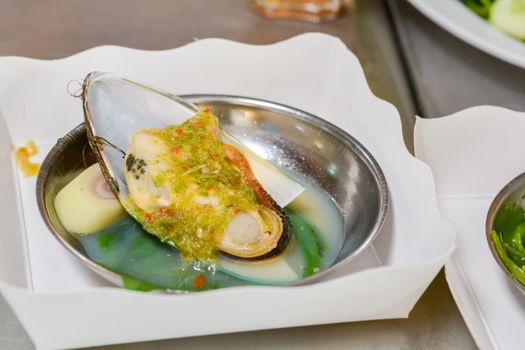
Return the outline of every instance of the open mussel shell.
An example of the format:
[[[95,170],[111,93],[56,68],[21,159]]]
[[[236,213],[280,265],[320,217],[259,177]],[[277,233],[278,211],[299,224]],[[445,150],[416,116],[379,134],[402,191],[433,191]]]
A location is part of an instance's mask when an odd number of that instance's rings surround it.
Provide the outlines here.
[[[82,91],[82,97],[86,128],[89,142],[96,155],[102,170],[111,188],[119,199],[125,198],[128,193],[124,173],[125,164],[123,161],[123,157],[129,145],[130,136],[137,130],[141,128],[161,128],[171,124],[179,124],[196,113],[198,109],[195,105],[188,103],[177,97],[133,81],[118,77],[110,73],[92,72],[85,78]]]
[[[83,85],[82,98],[88,139],[109,185],[125,209],[140,222],[126,203],[126,197],[133,198],[133,189],[143,184],[142,188],[150,188],[153,182],[144,180],[150,178],[147,170],[136,176],[136,181],[127,174],[130,154],[126,155],[128,149],[133,149],[134,156],[141,153],[134,142],[138,138],[132,136],[139,130],[144,130],[141,140],[147,136],[148,142],[141,143],[142,161],[152,154],[153,142],[164,142],[149,133],[150,128],[159,129],[175,124],[180,124],[197,113],[199,108],[178,97],[136,82],[107,73],[93,72],[87,76]],[[251,172],[250,166],[245,167],[254,179],[259,201],[266,209],[256,212],[235,216],[216,245],[218,249],[231,257],[247,260],[260,260],[278,255],[284,251],[290,238],[290,223],[284,212],[278,204],[259,183],[259,179],[263,179],[270,189],[277,188],[275,192],[280,194],[280,202],[286,205],[302,191],[302,187],[292,180],[276,171],[232,136],[223,131],[221,135],[223,142],[230,144],[241,154],[241,158],[256,169],[261,176],[256,179]],[[170,244],[174,243],[158,232],[149,231]],[[162,156],[156,156],[148,163],[158,164]],[[248,240],[246,232],[258,228]]]

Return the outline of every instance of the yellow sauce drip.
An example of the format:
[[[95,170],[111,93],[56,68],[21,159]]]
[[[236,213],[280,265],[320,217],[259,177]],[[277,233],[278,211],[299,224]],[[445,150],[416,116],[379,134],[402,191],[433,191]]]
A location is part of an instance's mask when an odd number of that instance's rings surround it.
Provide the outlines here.
[[[30,177],[35,176],[38,174],[40,167],[40,163],[35,163],[31,162],[29,158],[35,155],[39,152],[38,148],[34,141],[30,140],[23,146],[16,148],[14,152],[15,156],[16,162],[20,170],[25,177]]]

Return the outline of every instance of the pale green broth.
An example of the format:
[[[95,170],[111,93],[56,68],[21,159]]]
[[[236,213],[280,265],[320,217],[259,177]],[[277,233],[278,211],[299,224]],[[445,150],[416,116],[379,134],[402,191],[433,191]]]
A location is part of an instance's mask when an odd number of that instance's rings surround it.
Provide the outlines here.
[[[284,209],[291,219],[293,230],[293,239],[284,253],[279,256],[263,262],[243,262],[220,256],[216,265],[204,263],[183,262],[177,250],[144,231],[138,223],[128,216],[115,224],[94,234],[77,237],[90,259],[103,266],[123,276],[124,287],[137,290],[164,289],[198,291],[228,287],[257,284],[270,285],[284,285],[291,284],[331,266],[339,253],[343,242],[343,221],[338,209],[331,199],[320,189],[306,181],[294,176],[295,179],[305,186],[305,192]]]

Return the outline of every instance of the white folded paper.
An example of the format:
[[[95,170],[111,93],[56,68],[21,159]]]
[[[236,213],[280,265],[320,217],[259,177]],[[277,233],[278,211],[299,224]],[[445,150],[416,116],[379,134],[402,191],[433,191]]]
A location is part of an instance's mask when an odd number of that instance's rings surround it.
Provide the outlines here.
[[[427,163],[434,173],[439,203],[443,214],[455,224],[458,230],[458,247],[446,265],[446,276],[453,295],[464,318],[479,347],[483,349],[523,349],[523,331],[525,327],[525,298],[509,281],[492,256],[485,237],[485,222],[488,209],[494,197],[505,184],[525,170],[525,153],[523,149],[523,134],[525,130],[525,113],[489,106],[471,108],[443,118],[417,120],[415,131],[416,156]]]
[[[428,168],[409,154],[403,143],[399,115],[393,106],[375,97],[368,87],[359,61],[338,39],[322,34],[306,34],[269,46],[254,46],[218,39],[205,39],[174,50],[151,52],[109,46],[96,48],[61,60],[45,61],[11,57],[0,58],[0,160],[4,171],[0,172],[0,218],[4,223],[0,240],[0,288],[39,349],[68,348],[125,342],[337,322],[405,317],[454,249],[455,236],[451,226],[439,215],[432,176]],[[46,228],[38,212],[35,197],[35,180],[20,177],[11,157],[11,147],[32,139],[46,152],[60,137],[82,121],[81,101],[68,95],[66,88],[70,80],[82,78],[92,70],[109,71],[178,94],[211,93],[247,96],[275,101],[308,111],[337,125],[358,139],[374,156],[384,171],[392,199],[387,221],[375,244],[355,260],[322,283],[298,287],[243,287],[186,295],[147,294],[113,288],[92,273],[58,243]]]

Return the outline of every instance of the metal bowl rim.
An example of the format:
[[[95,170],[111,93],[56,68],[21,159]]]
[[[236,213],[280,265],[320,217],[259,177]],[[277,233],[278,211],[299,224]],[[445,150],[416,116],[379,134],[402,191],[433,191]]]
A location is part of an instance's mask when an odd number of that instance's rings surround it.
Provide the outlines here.
[[[379,204],[378,213],[373,226],[365,240],[349,255],[330,267],[311,276],[285,286],[294,286],[305,285],[317,282],[350,262],[370,245],[377,236],[385,222],[389,205],[389,193],[386,179],[382,170],[372,154],[357,140],[342,129],[327,121],[305,111],[279,103],[262,99],[242,96],[214,94],[187,94],[179,96],[195,103],[204,102],[219,102],[264,109],[286,114],[291,117],[303,121],[335,136],[354,152],[366,165],[372,174],[378,188]],[[86,132],[85,124],[81,123],[57,141],[45,158],[37,178],[36,189],[37,201],[40,213],[46,225],[53,235],[63,246],[92,270],[107,279],[112,283],[122,287],[122,279],[120,275],[99,265],[75,249],[58,233],[47,214],[48,210],[45,201],[45,191],[46,181],[51,167],[56,156],[61,153],[63,145],[67,144],[70,140]],[[177,294],[186,294],[191,292],[179,290],[165,290],[165,292]]]

